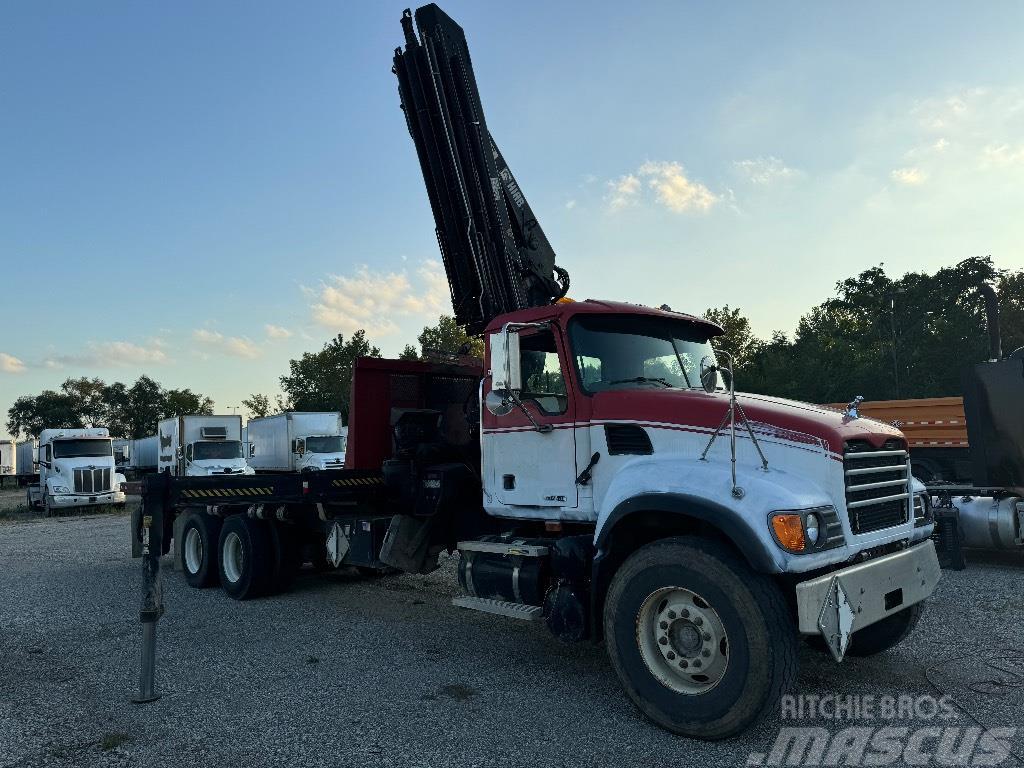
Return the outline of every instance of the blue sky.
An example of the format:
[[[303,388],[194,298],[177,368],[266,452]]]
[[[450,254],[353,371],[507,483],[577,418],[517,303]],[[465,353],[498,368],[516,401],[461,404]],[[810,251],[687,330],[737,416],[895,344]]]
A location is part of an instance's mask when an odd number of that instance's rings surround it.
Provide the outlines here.
[[[386,353],[395,353],[448,306],[427,200],[390,71],[392,50],[401,43],[401,3],[49,3],[5,3],[0,31],[0,277],[5,318],[0,336],[0,417],[15,398],[81,375],[132,382],[140,373],[210,394],[224,411],[252,391],[273,394],[290,358],[361,326]],[[743,308],[760,334],[792,330],[801,313],[830,295],[836,281],[882,261],[893,273],[934,268],[988,252],[1002,268],[1024,268],[1024,49],[1024,5],[1017,3],[539,3],[453,2],[442,6],[467,29],[488,122],[573,281],[572,296],[614,298],[698,312],[727,303]]]

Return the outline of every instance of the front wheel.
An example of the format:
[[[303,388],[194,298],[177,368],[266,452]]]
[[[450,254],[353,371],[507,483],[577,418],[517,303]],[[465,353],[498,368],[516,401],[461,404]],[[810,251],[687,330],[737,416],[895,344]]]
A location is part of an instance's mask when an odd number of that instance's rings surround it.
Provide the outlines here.
[[[754,573],[729,547],[708,539],[677,537],[654,542],[633,553],[614,575],[604,608],[604,630],[609,656],[625,690],[641,711],[658,725],[681,735],[710,740],[726,738],[742,732],[770,710],[795,679],[797,668],[797,634],[781,591],[770,578]]]

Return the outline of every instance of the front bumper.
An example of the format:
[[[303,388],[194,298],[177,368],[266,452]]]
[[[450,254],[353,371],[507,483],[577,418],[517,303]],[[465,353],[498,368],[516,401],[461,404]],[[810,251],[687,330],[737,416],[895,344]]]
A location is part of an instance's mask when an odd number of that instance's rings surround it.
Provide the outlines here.
[[[847,635],[864,628],[923,600],[933,593],[940,577],[940,569],[933,542],[929,540],[903,550],[854,565],[797,584],[796,589],[799,632],[806,634],[827,634],[822,625],[828,611],[834,608],[851,614],[852,621],[842,622]],[[841,593],[839,602],[846,605],[835,606],[836,597]]]
[[[88,495],[84,494],[53,494],[48,497],[48,505],[52,508],[68,508],[98,505],[119,504],[124,504],[126,500],[126,495],[118,490],[112,492]]]

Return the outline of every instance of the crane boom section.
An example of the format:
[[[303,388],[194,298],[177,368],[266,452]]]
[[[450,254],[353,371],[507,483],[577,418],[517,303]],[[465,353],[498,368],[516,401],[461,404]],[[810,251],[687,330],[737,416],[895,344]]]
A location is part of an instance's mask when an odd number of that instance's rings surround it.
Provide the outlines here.
[[[436,225],[437,238],[450,287],[456,321],[474,335],[481,332],[493,318],[503,313],[553,303],[568,290],[568,273],[555,265],[555,254],[487,127],[463,29],[433,3],[416,10],[414,31],[413,14],[407,9],[401,18],[406,48],[396,49],[393,70],[398,79],[402,109],[418,155]]]

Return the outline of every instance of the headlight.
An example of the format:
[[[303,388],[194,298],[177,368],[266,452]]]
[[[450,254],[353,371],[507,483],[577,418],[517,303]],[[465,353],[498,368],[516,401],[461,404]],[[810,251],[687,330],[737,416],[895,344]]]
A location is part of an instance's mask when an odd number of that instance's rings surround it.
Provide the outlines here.
[[[808,544],[813,548],[817,544],[820,533],[820,522],[818,516],[812,512],[806,515],[804,525],[805,532]]]
[[[70,493],[69,487],[64,486],[53,486],[53,492],[57,494],[66,494]]]
[[[773,512],[769,518],[769,526],[776,543],[785,550],[794,554],[801,554],[822,551],[841,546],[844,542],[842,527],[835,509],[831,506],[805,510],[781,511]]]

